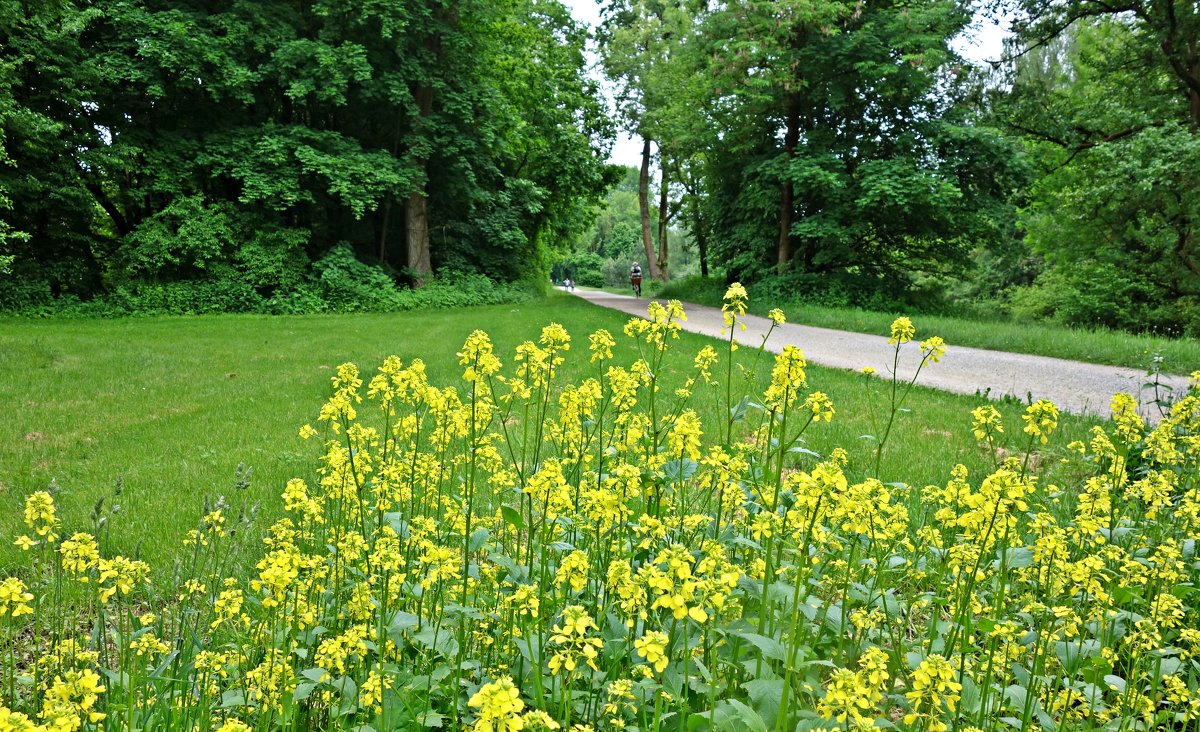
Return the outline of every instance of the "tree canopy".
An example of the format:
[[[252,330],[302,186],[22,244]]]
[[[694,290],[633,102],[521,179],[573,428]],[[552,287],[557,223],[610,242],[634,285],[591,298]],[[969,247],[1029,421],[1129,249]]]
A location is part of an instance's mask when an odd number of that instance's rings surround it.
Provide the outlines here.
[[[1012,62],[994,103],[998,117],[1024,145],[1039,171],[1021,218],[1029,249],[1043,259],[1045,267],[1018,303],[1034,314],[1057,317],[1076,323],[1200,335],[1200,138],[1200,11],[1193,4],[1134,2],[1118,7],[1081,0],[1059,5],[1020,4],[1015,8],[1017,33],[1010,47]]]
[[[4,236],[14,275],[0,283],[8,301],[69,293],[83,297],[111,288],[165,281],[223,282],[253,299],[298,286],[300,277],[340,245],[416,282],[442,267],[479,271],[504,281],[547,271],[547,248],[580,232],[613,176],[604,162],[612,135],[597,82],[585,76],[585,31],[560,3],[546,0],[422,0],[291,3],[262,0],[213,3],[184,0],[121,2],[5,2],[0,2],[0,115],[8,158],[0,168],[0,188],[11,201],[3,217],[22,237]]]
[[[830,288],[856,292],[860,303],[894,297],[1087,324],[1200,334],[1200,50],[1200,9],[1180,0],[878,0],[604,0],[594,35],[557,0],[318,0],[300,4],[266,0],[0,0],[0,309],[100,296],[182,303],[172,309],[287,311],[385,285],[426,283],[434,270],[543,282],[555,261],[609,283],[635,258],[661,281],[697,260],[701,274],[773,282],[777,291],[806,297]],[[977,68],[953,49],[981,12],[1008,18],[1012,32],[1003,61],[992,69]],[[637,174],[604,163],[618,126],[643,143]],[[605,100],[597,72],[606,74],[615,99]]]

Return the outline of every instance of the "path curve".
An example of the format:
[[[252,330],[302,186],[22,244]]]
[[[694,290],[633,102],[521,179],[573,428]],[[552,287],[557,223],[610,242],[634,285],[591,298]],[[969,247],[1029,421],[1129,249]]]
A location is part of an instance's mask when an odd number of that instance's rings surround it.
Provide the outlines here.
[[[986,394],[994,399],[1009,395],[1022,399],[1047,399],[1068,412],[1108,417],[1111,395],[1122,392],[1138,397],[1142,415],[1157,422],[1158,412],[1150,403],[1154,393],[1142,390],[1148,376],[1140,370],[1047,357],[950,345],[941,362],[924,367],[917,384],[960,394]],[[885,337],[788,323],[776,328],[765,347],[776,354],[787,344],[799,346],[809,362],[835,368],[855,370],[870,366],[883,376],[891,372],[892,348]],[[685,330],[722,339],[723,317],[719,308],[684,303],[688,320],[682,324]],[[648,300],[593,290],[575,290],[572,294],[597,305],[634,315],[645,315]],[[770,327],[769,319],[750,315],[738,319],[747,326],[737,337],[740,344],[757,347]],[[898,373],[906,381],[920,362],[919,345],[915,341],[902,347]],[[1160,379],[1179,395],[1187,391],[1187,378],[1163,375]],[[921,332],[918,318],[918,337],[936,335]]]

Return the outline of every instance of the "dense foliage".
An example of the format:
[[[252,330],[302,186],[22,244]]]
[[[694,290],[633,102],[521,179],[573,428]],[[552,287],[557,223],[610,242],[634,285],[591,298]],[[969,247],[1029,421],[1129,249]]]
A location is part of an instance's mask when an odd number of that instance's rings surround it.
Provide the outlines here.
[[[218,501],[181,540],[186,550],[172,581],[155,581],[146,562],[108,552],[104,531],[64,525],[52,494],[39,490],[25,502],[22,574],[0,580],[0,731],[9,732],[163,729],[232,732],[285,729],[617,730],[1058,730],[1191,729],[1200,717],[1195,534],[1200,528],[1199,383],[1156,428],[1141,422],[1128,395],[1113,397],[1114,423],[1069,446],[1063,486],[1038,479],[1045,444],[1056,437],[1058,410],[1041,400],[1025,409],[1022,429],[1009,436],[994,404],[973,410],[973,433],[991,466],[984,476],[947,464],[945,484],[920,487],[885,481],[879,461],[910,384],[862,378],[882,406],[872,449],[818,455],[804,447],[803,435],[838,417],[827,395],[809,389],[801,350],[789,345],[773,362],[769,386],[754,395],[732,366],[745,291],[734,285],[726,298],[727,345],[702,347],[678,391],[665,388],[663,360],[676,343],[682,309],[656,304],[625,327],[626,350],[604,329],[589,335],[585,354],[563,327],[551,323],[504,367],[485,332],[473,331],[458,354],[464,380],[456,387],[431,384],[423,361],[389,358],[370,376],[349,363],[338,368],[317,423],[299,434],[318,443],[315,471],[279,487],[286,513],[255,547],[247,518]],[[913,322],[901,317],[891,326],[891,344],[933,369],[946,347],[936,336],[916,343]],[[566,384],[560,375],[566,358],[588,359],[594,374]],[[731,418],[706,435],[697,411],[716,407]],[[61,600],[83,597],[80,616]]]
[[[321,295],[329,268],[344,272],[343,252],[378,271],[362,276],[384,288],[425,283],[434,271],[480,273],[500,282],[565,276],[591,284],[621,284],[628,261],[639,260],[652,280],[692,273],[754,281],[794,299],[961,309],[1179,335],[1200,335],[1200,10],[1178,1],[888,0],[866,4],[852,0],[608,0],[602,3],[594,67],[609,76],[617,106],[612,116],[589,71],[588,33],[557,0],[441,0],[200,3],[194,0],[0,0],[0,308],[44,312],[96,301],[94,313],[156,308],[176,311],[337,309],[346,297]],[[1008,19],[1011,32],[1004,57],[988,70],[973,66],[954,50],[972,19],[985,11]],[[643,142],[636,174],[602,163],[616,123]]]
[[[104,295],[132,302],[154,289],[186,292],[203,309],[287,309],[304,300],[331,271],[352,268],[343,253],[378,267],[380,281],[424,281],[436,268],[481,273],[501,281],[543,279],[551,245],[568,240],[588,223],[590,207],[605,190],[608,126],[595,83],[583,76],[586,31],[553,1],[409,0],[402,2],[234,2],[214,4],[177,0],[126,2],[9,2],[0,2],[0,122],[7,156],[0,156],[0,248],[13,273],[0,279],[0,299],[7,308]]]
[[[670,276],[664,223],[687,227],[704,272],[749,280],[794,300],[968,311],[1182,335],[1200,334],[1200,251],[1199,236],[1200,14],[1194,3],[1073,0],[1063,3],[933,0],[863,4],[838,0],[712,3],[684,0],[610,0],[601,33],[605,67],[617,86],[622,125],[645,141],[638,187],[642,244],[654,278]],[[973,66],[953,51],[972,18],[986,12],[1008,19],[1010,33],[1004,56],[988,69]]]
[[[1200,132],[1200,10],[1188,3],[1131,3],[1127,12],[1118,13],[1105,4],[1082,0],[1043,8],[1037,3],[1023,9],[1020,43],[1029,50],[1011,64],[1008,93],[995,100],[998,117],[1024,141],[1040,172],[1022,215],[1029,250],[1043,260],[1033,285],[1015,292],[1014,307],[1036,315],[1055,315],[1069,322],[1155,330],[1194,337],[1200,334]]]
[[[970,102],[976,75],[948,46],[971,18],[967,4],[935,0],[913,3],[793,2],[742,2],[716,5],[680,1],[608,4],[606,65],[622,84],[627,127],[657,143],[662,176],[658,224],[676,214],[692,232],[707,270],[709,254],[725,269],[743,277],[761,278],[777,267],[821,278],[855,273],[875,282],[914,268],[943,269],[965,262],[972,248],[999,239],[1005,232],[1006,200],[1024,176],[1007,140],[979,123]]]

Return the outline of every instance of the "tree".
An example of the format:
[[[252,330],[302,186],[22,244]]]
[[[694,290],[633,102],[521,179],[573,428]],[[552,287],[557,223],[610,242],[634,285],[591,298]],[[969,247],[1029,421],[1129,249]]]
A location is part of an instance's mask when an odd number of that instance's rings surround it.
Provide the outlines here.
[[[1129,52],[1131,44],[1137,46],[1136,59],[1126,58],[1144,71],[1167,75],[1166,83],[1184,106],[1183,111],[1194,131],[1200,128],[1200,8],[1193,2],[1173,0],[1126,0],[1117,4],[1102,0],[1069,0],[1051,3],[1044,0],[995,0],[993,8],[1014,16],[1012,28],[1018,40],[1017,53],[1022,54],[1052,42],[1078,25],[1098,21],[1097,26],[1119,27],[1128,36],[1122,43]]]
[[[999,233],[986,214],[996,200],[1005,200],[1012,179],[1009,148],[1001,137],[976,128],[966,103],[971,81],[948,44],[970,18],[965,5],[947,0],[925,0],[919,3],[733,2],[707,17],[712,96],[705,106],[720,135],[709,157],[716,252],[744,275],[770,267],[817,275],[848,273],[878,277],[917,267],[937,268],[964,261],[972,246]]]
[[[21,3],[0,1],[0,68],[10,71],[0,83],[0,109],[14,167],[0,169],[0,185],[13,199],[13,222],[30,237],[14,251],[28,283],[85,297],[117,287],[169,282],[224,282],[266,299],[316,273],[311,265],[343,243],[392,272],[406,268],[417,282],[439,267],[482,270],[497,278],[542,277],[546,247],[573,240],[612,176],[603,162],[612,136],[595,83],[585,79],[584,33],[559,2],[544,0],[421,0],[294,3],[270,0],[205,4],[182,0]]]
[[[1041,171],[1022,216],[1029,248],[1044,259],[1046,267],[1032,289],[1018,291],[1018,306],[1026,311],[1082,324],[1200,334],[1200,209],[1195,205],[1200,188],[1200,139],[1192,112],[1191,91],[1163,47],[1171,32],[1164,14],[1161,29],[1154,26],[1158,5],[1115,18],[1097,6],[1078,5],[1069,13],[1027,18],[1007,72],[1009,85],[996,92],[997,115],[1021,138]],[[1054,35],[1047,35],[1070,18],[1075,18]]]
[[[612,0],[605,8],[601,34],[602,57],[607,75],[618,83],[617,108],[626,129],[643,139],[638,190],[642,240],[647,265],[647,275],[652,279],[666,281],[665,258],[656,251],[651,225],[649,197],[654,130],[650,122],[650,112],[662,105],[661,92],[654,76],[661,67],[671,38],[664,26],[664,17],[671,3],[654,0]]]

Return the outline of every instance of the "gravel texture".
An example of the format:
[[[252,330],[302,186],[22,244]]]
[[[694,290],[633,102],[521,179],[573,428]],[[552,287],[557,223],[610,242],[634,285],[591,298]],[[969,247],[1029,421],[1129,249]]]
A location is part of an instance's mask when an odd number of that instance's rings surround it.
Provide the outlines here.
[[[1068,412],[1108,417],[1111,396],[1122,391],[1139,397],[1140,413],[1152,421],[1157,421],[1158,411],[1151,403],[1155,398],[1153,390],[1142,389],[1148,378],[1144,371],[1047,357],[955,346],[950,343],[946,354],[939,363],[928,365],[919,373],[918,384],[960,394],[984,394],[995,400],[1009,395],[1022,399],[1047,399]],[[788,323],[776,328],[765,347],[776,354],[789,344],[799,346],[810,363],[856,371],[869,366],[885,377],[891,373],[893,352],[885,337]],[[688,320],[682,324],[687,331],[722,339],[723,318],[720,309],[684,303]],[[597,305],[635,315],[645,315],[648,300],[599,291],[576,290],[571,293]],[[770,327],[769,319],[748,315],[738,318],[747,327],[736,335],[740,345],[757,347]],[[915,341],[902,346],[898,370],[901,379],[908,380],[920,362],[920,348]],[[1160,380],[1178,395],[1187,391],[1187,378],[1163,375]],[[936,334],[922,333],[917,319],[918,339]]]

